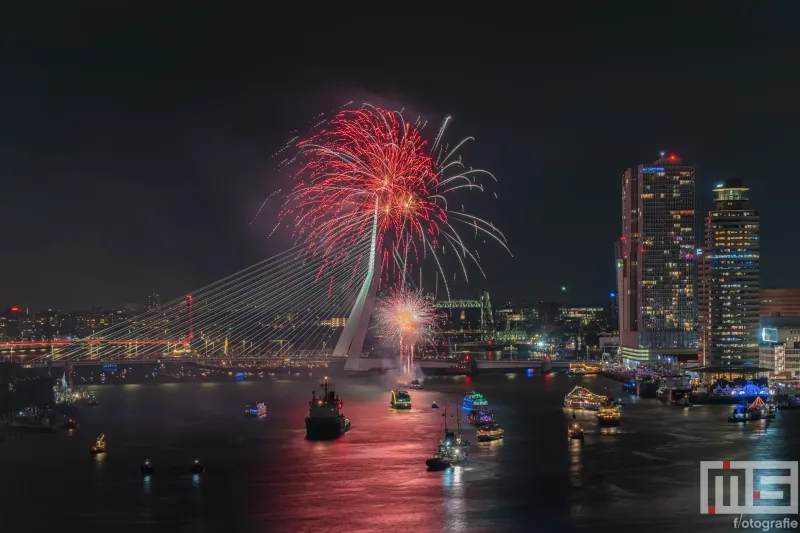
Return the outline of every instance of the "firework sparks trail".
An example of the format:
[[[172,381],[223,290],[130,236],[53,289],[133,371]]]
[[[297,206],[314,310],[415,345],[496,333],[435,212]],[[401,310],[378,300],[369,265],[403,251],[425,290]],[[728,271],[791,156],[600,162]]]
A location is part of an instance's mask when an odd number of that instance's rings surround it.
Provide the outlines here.
[[[333,254],[332,264],[344,257],[350,247],[371,233],[373,222],[377,220],[377,252],[382,258],[393,257],[400,285],[404,285],[410,262],[418,261],[430,252],[444,280],[444,271],[438,256],[448,242],[456,251],[465,280],[467,276],[465,260],[473,262],[480,268],[478,259],[458,233],[457,225],[467,225],[475,232],[490,236],[508,251],[505,236],[490,223],[463,211],[449,211],[447,197],[462,189],[484,189],[475,176],[482,175],[495,179],[488,171],[464,167],[457,152],[470,138],[464,139],[452,149],[442,141],[449,118],[445,120],[430,149],[417,123],[406,122],[401,114],[365,104],[361,108],[341,110],[312,137],[297,144],[301,168],[296,175],[297,182],[281,212],[281,219],[293,221],[293,238],[308,243],[308,251],[314,254]],[[389,273],[389,261],[382,261],[382,275]]]

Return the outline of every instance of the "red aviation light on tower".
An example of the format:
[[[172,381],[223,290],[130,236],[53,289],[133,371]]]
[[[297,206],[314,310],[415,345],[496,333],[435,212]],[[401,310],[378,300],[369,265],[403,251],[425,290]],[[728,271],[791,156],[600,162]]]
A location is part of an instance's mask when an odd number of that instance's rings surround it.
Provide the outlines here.
[[[669,158],[671,161],[675,161],[677,158],[678,157],[674,154],[670,154]]]
[[[15,306],[10,308],[11,312],[18,312],[19,310],[19,308]]]

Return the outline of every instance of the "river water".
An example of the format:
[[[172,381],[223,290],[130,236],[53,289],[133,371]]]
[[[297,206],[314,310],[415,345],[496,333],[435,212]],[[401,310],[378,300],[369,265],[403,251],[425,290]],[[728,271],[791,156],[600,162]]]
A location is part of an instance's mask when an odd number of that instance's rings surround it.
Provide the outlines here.
[[[727,424],[728,406],[671,407],[654,400],[627,397],[621,424],[616,428],[597,428],[590,414],[585,415],[586,440],[570,442],[565,433],[572,416],[562,408],[563,395],[578,383],[596,392],[621,396],[619,384],[599,377],[537,376],[508,376],[428,380],[423,391],[412,391],[413,410],[395,413],[388,406],[392,382],[375,378],[338,378],[332,382],[344,401],[343,411],[352,421],[352,431],[336,442],[306,442],[303,422],[311,390],[318,387],[319,377],[286,376],[260,381],[228,383],[130,385],[93,387],[101,405],[80,412],[80,427],[72,432],[14,437],[0,443],[0,514],[2,531],[68,531],[261,532],[422,532],[599,531],[729,531],[734,517],[699,515],[699,460],[797,460],[800,453],[800,411],[781,412],[775,420],[742,425]],[[467,465],[442,472],[427,472],[424,464],[442,430],[442,409],[431,410],[431,401],[454,406],[473,388],[485,394],[506,434],[505,441],[478,444],[470,427],[464,428],[473,445]],[[244,405],[251,400],[266,400],[269,414],[263,420],[243,418]],[[88,449],[101,431],[106,434],[110,449],[105,456],[91,457]],[[151,457],[157,472],[148,480],[142,478],[138,468],[144,457]],[[208,471],[200,477],[187,473],[192,459],[201,457]]]

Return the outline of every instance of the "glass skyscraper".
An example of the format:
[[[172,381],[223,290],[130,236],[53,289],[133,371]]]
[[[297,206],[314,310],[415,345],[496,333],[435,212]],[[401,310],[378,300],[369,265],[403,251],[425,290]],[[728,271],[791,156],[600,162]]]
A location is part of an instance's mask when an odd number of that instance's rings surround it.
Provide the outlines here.
[[[708,214],[705,221],[705,243],[700,263],[700,348],[706,366],[740,367],[744,365],[757,365],[759,356],[759,325],[760,283],[759,238],[760,226],[758,212],[746,207],[748,188],[743,187],[741,180],[730,180],[715,187],[715,206]]]
[[[697,354],[697,317],[695,211],[695,171],[693,165],[685,163],[675,155],[668,155],[652,163],[628,169],[622,176],[623,231],[616,247],[616,260],[619,306],[620,336],[620,353],[627,363],[656,362],[670,358]]]

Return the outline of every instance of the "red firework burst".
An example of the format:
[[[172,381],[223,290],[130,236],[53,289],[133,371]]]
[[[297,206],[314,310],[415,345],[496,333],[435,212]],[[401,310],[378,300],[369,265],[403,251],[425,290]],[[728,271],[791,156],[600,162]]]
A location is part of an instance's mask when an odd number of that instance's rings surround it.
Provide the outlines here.
[[[384,271],[390,262],[384,260],[391,255],[399,265],[401,277],[405,275],[409,256],[416,258],[428,251],[436,258],[438,269],[444,274],[436,254],[445,241],[455,247],[461,266],[465,257],[478,262],[475,254],[453,228],[451,222],[458,221],[471,227],[477,236],[480,231],[505,245],[505,238],[489,223],[462,211],[454,212],[447,209],[446,194],[461,188],[484,190],[475,180],[475,174],[488,172],[464,168],[459,157],[453,157],[463,141],[446,154],[439,144],[446,122],[432,146],[428,146],[417,125],[406,122],[400,114],[364,104],[360,109],[341,111],[314,136],[298,143],[302,165],[297,175],[297,181],[281,216],[294,218],[295,238],[306,241],[313,253],[332,254],[331,261],[336,261],[372,232],[375,220],[377,245]]]

